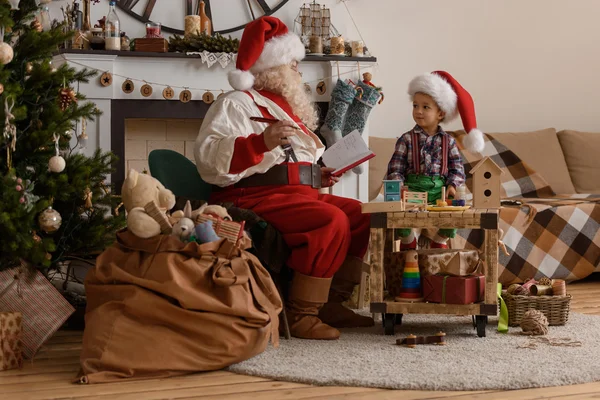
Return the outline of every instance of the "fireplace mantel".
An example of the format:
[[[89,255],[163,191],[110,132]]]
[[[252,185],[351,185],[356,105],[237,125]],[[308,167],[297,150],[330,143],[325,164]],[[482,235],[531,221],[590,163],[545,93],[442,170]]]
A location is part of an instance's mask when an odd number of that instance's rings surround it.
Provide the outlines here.
[[[76,89],[97,105],[102,114],[96,121],[87,124],[88,145],[82,151],[90,156],[97,148],[113,151],[123,161],[124,120],[128,118],[161,119],[170,119],[202,118],[208,107],[201,99],[207,88],[216,96],[223,91],[231,90],[227,80],[227,72],[232,69],[233,65],[222,68],[218,63],[209,68],[196,56],[188,56],[177,53],[147,53],[104,51],[69,50],[55,55],[53,62],[56,66],[66,63],[77,69],[96,69],[100,75],[86,84],[82,84]],[[345,79],[359,80],[359,72],[369,71],[376,63],[375,58],[319,57],[307,57],[300,67],[305,82],[310,82],[312,97],[315,102],[329,102],[332,87],[339,77]],[[333,187],[331,193],[368,202],[368,174],[366,170],[361,176],[350,172],[346,173],[339,184]],[[187,87],[192,92],[192,101],[188,103],[180,103],[178,94]],[[110,72],[113,76],[113,83],[106,87],[101,85],[99,76],[104,72]],[[134,92],[127,94],[122,89],[122,83],[129,78],[134,82]],[[112,176],[112,180],[119,188],[124,178],[124,168],[120,167],[120,171]],[[170,100],[165,100],[161,93],[167,85],[174,89],[176,95]],[[153,93],[145,98],[139,90],[145,81],[153,87]],[[322,80],[326,83],[326,91],[321,95],[317,94],[315,88],[317,83]],[[368,125],[362,136],[368,141],[369,134]]]

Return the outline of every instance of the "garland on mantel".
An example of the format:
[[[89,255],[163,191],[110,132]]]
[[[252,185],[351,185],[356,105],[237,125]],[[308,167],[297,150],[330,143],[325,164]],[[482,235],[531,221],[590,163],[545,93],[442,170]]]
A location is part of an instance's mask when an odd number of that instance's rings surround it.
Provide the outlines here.
[[[200,34],[194,34],[187,37],[182,37],[178,35],[173,35],[169,40],[169,52],[192,53],[198,52],[219,53],[237,53],[239,46],[239,39],[233,39],[231,36],[225,37],[217,33],[213,37],[203,33]]]

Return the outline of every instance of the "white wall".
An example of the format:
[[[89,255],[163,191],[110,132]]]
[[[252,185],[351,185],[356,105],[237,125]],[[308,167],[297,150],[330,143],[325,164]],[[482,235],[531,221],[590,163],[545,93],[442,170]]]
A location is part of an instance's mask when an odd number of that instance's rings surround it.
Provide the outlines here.
[[[597,0],[439,0],[418,1],[382,0],[348,0],[347,4],[369,48],[378,59],[378,68],[374,73],[374,82],[384,87],[385,101],[373,111],[370,123],[372,136],[397,136],[413,126],[406,88],[408,81],[417,74],[438,69],[448,70],[471,93],[475,101],[479,128],[488,132],[536,130],[548,127],[575,129],[600,132],[597,107],[600,103],[600,85],[597,75],[600,70],[600,27],[597,22],[600,4]],[[212,2],[220,5],[214,12],[214,23],[242,21],[248,13],[244,7],[246,0],[221,0]],[[322,0],[332,9],[332,22],[341,33],[350,40],[359,38],[343,4],[336,0]],[[291,0],[276,14],[290,26],[304,0]],[[122,28],[133,38],[144,34],[143,25],[121,13]],[[107,12],[108,0],[92,7],[92,21],[97,20]],[[160,4],[184,4],[181,0],[158,1],[155,13],[167,14],[167,7]],[[59,6],[67,4],[66,0],[56,0],[51,5],[53,17],[60,17]],[[457,121],[446,127],[458,128],[462,125]],[[136,9],[145,7],[146,1],[140,1]],[[277,0],[267,0],[270,5]]]

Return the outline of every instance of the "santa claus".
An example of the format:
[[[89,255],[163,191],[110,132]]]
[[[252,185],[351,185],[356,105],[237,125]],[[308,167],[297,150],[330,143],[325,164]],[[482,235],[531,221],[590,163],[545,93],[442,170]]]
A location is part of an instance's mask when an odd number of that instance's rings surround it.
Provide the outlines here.
[[[319,188],[332,186],[340,179],[331,175],[332,168],[321,168],[317,163],[324,150],[324,145],[312,131],[318,127],[318,115],[302,84],[297,64],[305,57],[305,48],[298,36],[294,34],[276,17],[262,17],[247,25],[240,42],[236,70],[229,73],[229,82],[235,90],[224,95],[211,106],[204,120],[195,145],[195,158],[200,176],[213,186],[210,203],[233,202],[237,207],[251,209],[280,232],[291,251],[287,264],[294,272],[286,307],[291,333],[294,337],[310,339],[337,339],[341,333],[335,328],[374,325],[371,318],[358,315],[342,305],[350,296],[355,285],[359,282],[364,267],[363,258],[368,247],[370,219],[368,214],[362,214],[360,201],[319,193]]]

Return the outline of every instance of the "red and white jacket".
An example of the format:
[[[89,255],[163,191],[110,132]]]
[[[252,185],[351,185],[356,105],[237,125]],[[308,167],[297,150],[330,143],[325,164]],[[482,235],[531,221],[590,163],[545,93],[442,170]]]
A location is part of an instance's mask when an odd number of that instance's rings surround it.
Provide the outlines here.
[[[246,177],[267,171],[272,167],[285,161],[285,154],[280,145],[268,152],[261,133],[267,128],[268,124],[250,120],[250,117],[263,117],[262,113],[258,106],[264,107],[275,119],[292,121],[303,130],[290,138],[290,143],[299,162],[316,163],[325,150],[325,146],[314,133],[301,124],[291,113],[288,104],[279,96],[271,94],[267,97],[254,90],[247,91],[233,91],[225,94],[211,105],[203,122],[195,144],[194,152],[197,168],[203,180],[209,183],[223,187],[231,185]]]

